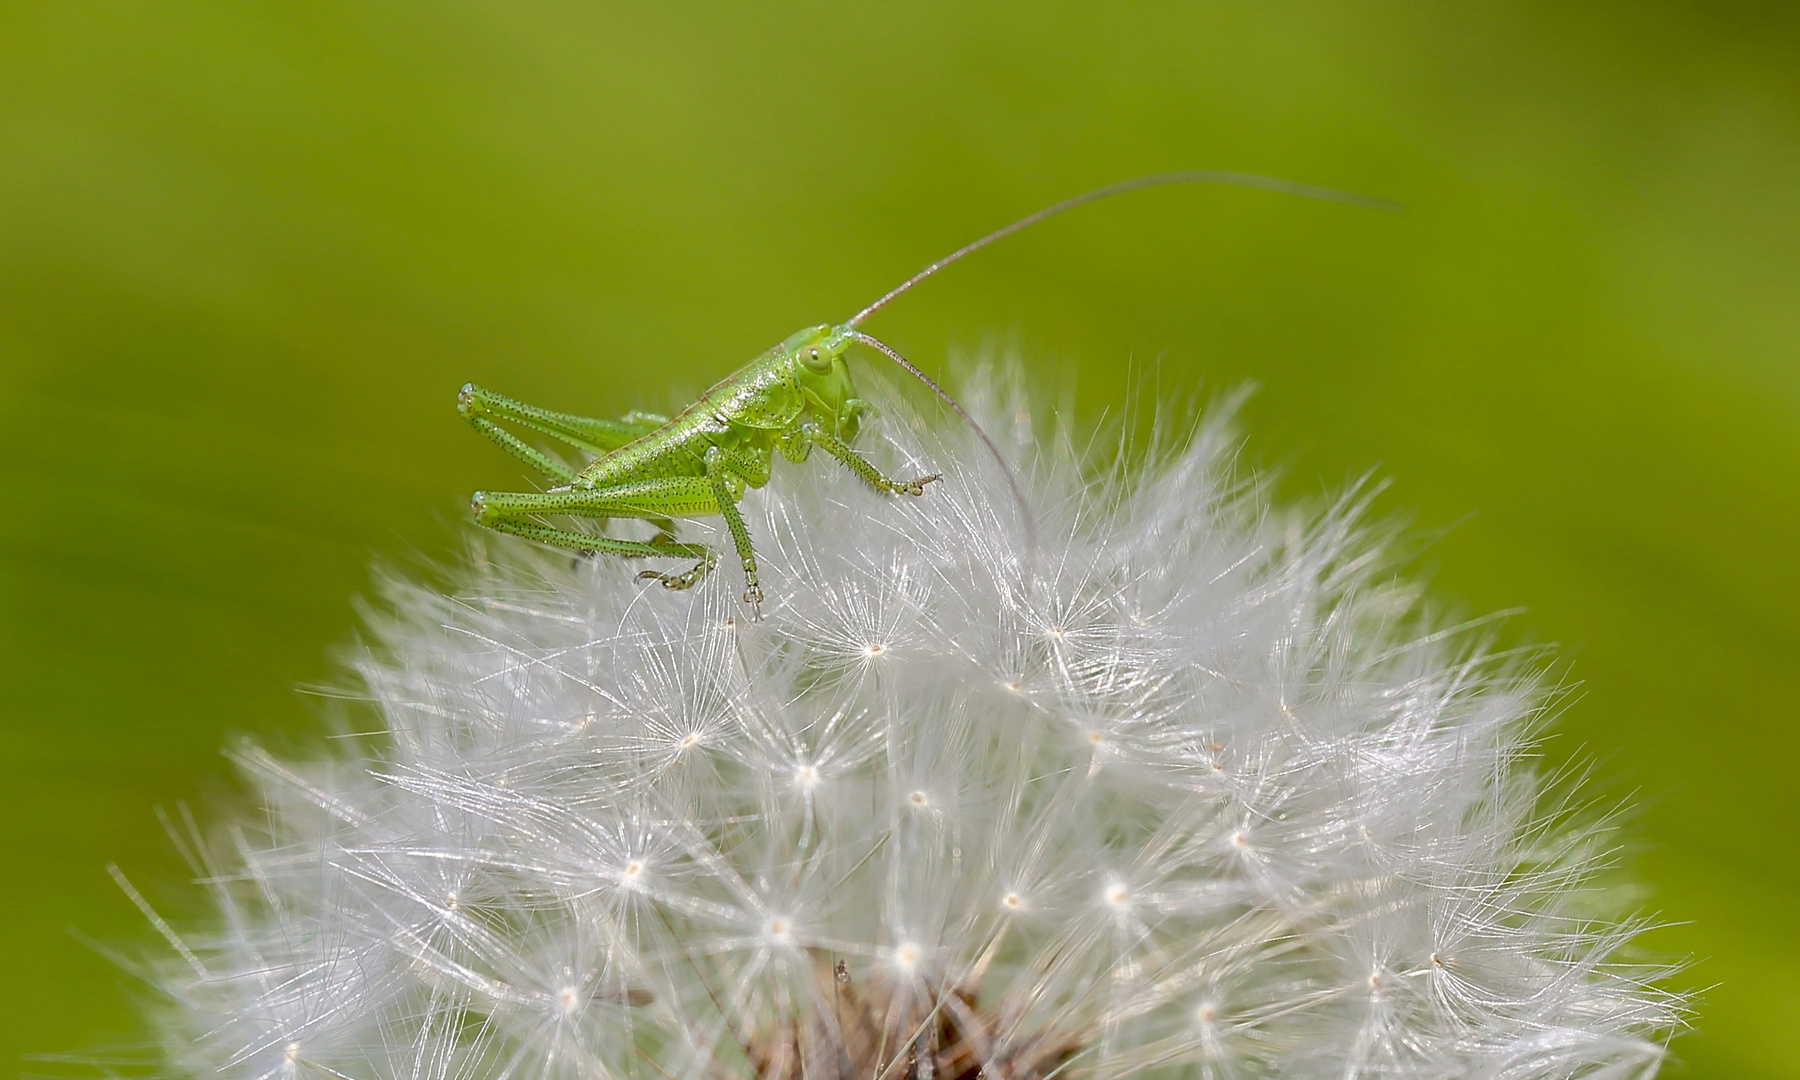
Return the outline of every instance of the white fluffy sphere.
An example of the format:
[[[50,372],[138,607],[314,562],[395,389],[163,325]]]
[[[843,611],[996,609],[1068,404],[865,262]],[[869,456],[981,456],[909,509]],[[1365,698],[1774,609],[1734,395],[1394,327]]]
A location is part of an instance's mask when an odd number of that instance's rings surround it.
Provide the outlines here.
[[[1589,880],[1604,839],[1548,805],[1523,755],[1547,695],[1528,667],[1484,655],[1477,634],[1429,625],[1351,496],[1315,514],[1272,508],[1261,485],[1234,472],[1228,405],[1131,467],[1093,467],[1060,436],[1035,437],[1021,398],[976,391],[971,402],[1021,467],[1035,510],[1035,545],[1002,477],[955,419],[924,419],[895,404],[862,438],[868,456],[891,473],[945,472],[919,499],[876,496],[822,453],[743,502],[764,568],[762,621],[741,605],[734,559],[688,594],[641,586],[636,562],[573,559],[507,540],[478,541],[450,591],[395,582],[358,672],[384,728],[363,755],[299,764],[244,750],[267,810],[206,861],[219,921],[182,936],[191,955],[160,968],[171,1054],[192,1076],[439,1080],[526,1077],[777,1080],[1482,1077],[1649,1076],[1681,1004],[1617,959],[1636,927],[1612,919]],[[703,522],[681,532],[722,542]]]

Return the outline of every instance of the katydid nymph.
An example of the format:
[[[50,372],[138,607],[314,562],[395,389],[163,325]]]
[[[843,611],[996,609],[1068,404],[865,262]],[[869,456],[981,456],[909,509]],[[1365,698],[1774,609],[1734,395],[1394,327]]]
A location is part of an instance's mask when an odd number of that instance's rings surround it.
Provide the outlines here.
[[[845,357],[853,345],[861,345],[896,364],[927,387],[968,425],[1003,469],[1030,538],[1032,517],[1016,478],[991,438],[940,385],[889,345],[859,329],[862,322],[913,286],[978,249],[1061,212],[1126,191],[1175,183],[1232,184],[1368,206],[1389,206],[1379,200],[1245,173],[1183,172],[1137,177],[1064,200],[988,234],[937,260],[841,323],[801,329],[718,383],[673,418],[635,411],[615,420],[589,418],[531,407],[470,384],[460,390],[459,411],[477,430],[515,457],[557,481],[548,491],[528,493],[477,492],[472,498],[476,522],[491,529],[581,553],[696,560],[679,574],[646,569],[638,576],[674,590],[691,588],[713,569],[718,555],[711,547],[675,538],[676,519],[722,516],[745,574],[744,602],[756,609],[763,599],[752,538],[738,506],[746,490],[767,484],[776,452],[798,464],[819,448],[879,492],[920,497],[941,473],[899,480],[883,474],[851,448],[869,406],[855,391]],[[651,539],[626,539],[555,527],[540,520],[545,516],[644,519],[658,529]],[[579,471],[528,444],[496,421],[531,430],[596,456]]]

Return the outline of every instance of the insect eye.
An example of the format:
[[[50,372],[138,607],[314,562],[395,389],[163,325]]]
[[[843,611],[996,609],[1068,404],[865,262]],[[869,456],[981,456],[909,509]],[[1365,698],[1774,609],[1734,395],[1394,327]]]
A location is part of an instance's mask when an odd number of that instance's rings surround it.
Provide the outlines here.
[[[802,348],[799,352],[799,358],[803,365],[813,372],[823,373],[829,370],[831,366],[831,358],[827,351],[816,345],[810,345]]]

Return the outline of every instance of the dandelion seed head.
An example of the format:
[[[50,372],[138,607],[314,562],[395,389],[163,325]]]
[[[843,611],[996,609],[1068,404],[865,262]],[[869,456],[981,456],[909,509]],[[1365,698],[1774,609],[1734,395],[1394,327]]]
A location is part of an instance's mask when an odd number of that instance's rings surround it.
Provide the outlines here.
[[[1033,433],[1030,399],[978,381],[963,400],[1004,443],[1037,512],[1032,556],[1007,486],[965,428],[887,398],[857,448],[891,475],[945,474],[918,499],[879,496],[823,456],[787,463],[741,504],[761,562],[762,619],[747,618],[728,564],[684,594],[640,588],[637,561],[584,560],[484,537],[449,589],[396,578],[354,669],[386,737],[365,755],[288,762],[251,747],[237,752],[263,808],[191,850],[218,914],[210,926],[170,928],[178,955],[158,970],[170,1058],[179,1072],[240,1080],[307,1074],[374,1080],[469,1080],[480,1076],[764,1080],[928,1075],[941,1080],[1553,1078],[1650,1075],[1683,1006],[1625,952],[1641,924],[1612,915],[1594,877],[1606,836],[1529,770],[1526,740],[1551,696],[1527,666],[1485,652],[1480,631],[1435,626],[1387,557],[1363,487],[1312,511],[1274,505],[1261,482],[1236,470],[1229,402],[1186,429],[1164,417],[1148,451],[1084,460],[1067,432]],[[682,520],[681,539],[730,550],[715,523]]]

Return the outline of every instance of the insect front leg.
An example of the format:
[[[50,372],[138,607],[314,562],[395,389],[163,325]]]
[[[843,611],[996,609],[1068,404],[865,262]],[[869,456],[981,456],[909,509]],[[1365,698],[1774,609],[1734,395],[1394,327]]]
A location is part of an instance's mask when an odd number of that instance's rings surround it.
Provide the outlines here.
[[[854,441],[865,418],[876,414],[876,409],[868,400],[857,398],[849,398],[844,401],[839,409],[836,427],[837,435],[847,443]]]
[[[803,463],[808,459],[812,445],[801,427],[797,425],[782,433],[776,440],[776,447],[783,457],[796,464]]]
[[[886,477],[854,451],[844,440],[815,423],[808,423],[801,426],[801,434],[811,443],[816,444],[841,462],[877,490],[895,494],[922,495],[925,485],[941,479],[941,474],[934,474],[910,480],[897,480]]]

